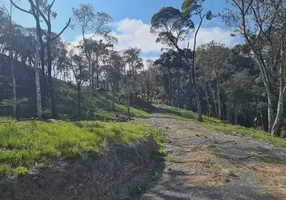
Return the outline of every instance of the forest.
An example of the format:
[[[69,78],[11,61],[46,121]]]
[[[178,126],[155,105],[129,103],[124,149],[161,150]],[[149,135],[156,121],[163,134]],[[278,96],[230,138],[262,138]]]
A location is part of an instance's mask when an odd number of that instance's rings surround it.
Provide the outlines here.
[[[98,11],[90,4],[82,4],[77,8],[73,8],[73,14],[59,33],[53,32],[53,21],[58,15],[53,10],[54,1],[37,1],[29,0],[30,8],[26,10],[18,6],[16,2],[10,0],[11,8],[2,5],[0,15],[0,53],[0,85],[1,115],[22,118],[58,118],[64,115],[69,118],[78,119],[93,119],[96,112],[92,105],[93,98],[101,91],[109,91],[112,96],[112,110],[115,110],[115,104],[120,102],[127,106],[127,114],[130,115],[130,107],[135,106],[138,99],[156,103],[165,104],[197,112],[199,121],[203,121],[203,115],[215,117],[228,123],[242,125],[246,127],[253,127],[267,131],[273,136],[283,136],[284,118],[284,98],[286,89],[285,80],[285,2],[281,0],[269,1],[239,1],[233,0],[229,2],[231,7],[218,14],[204,9],[202,2],[187,0],[182,4],[182,10],[171,7],[165,7],[155,13],[151,20],[151,27],[150,32],[158,36],[157,41],[165,46],[158,60],[149,60],[143,62],[140,48],[134,47],[121,51],[116,51],[117,38],[113,37],[111,27],[112,17],[104,12]],[[244,38],[243,42],[231,48],[214,41],[197,46],[197,38],[200,33],[200,29],[205,22],[215,18],[222,18],[226,24],[234,29],[232,36]],[[12,7],[34,17],[36,26],[32,28],[23,27],[13,21]],[[82,39],[78,44],[74,45],[65,41],[61,38],[62,32],[71,30],[80,30]],[[72,96],[73,100],[73,107],[65,108],[58,100],[67,98],[60,90],[65,87],[70,88],[77,94]],[[180,42],[184,41],[190,33],[194,33],[194,40],[186,47],[181,47]],[[195,26],[194,19],[199,22]]]
[[[60,29],[57,22],[62,11],[55,8],[61,0],[9,0],[5,3],[0,1],[0,200],[93,199],[107,200],[118,199],[171,199],[282,199],[286,197],[286,114],[285,110],[286,72],[286,0],[228,0],[218,5],[224,8],[218,13],[208,9],[214,7],[211,0],[183,0],[178,7],[174,2],[167,6],[160,1],[153,0],[142,9],[147,12],[147,8],[157,8],[147,24],[139,20],[153,37],[154,41],[142,37],[140,42],[158,44],[162,49],[154,58],[135,45],[120,49],[118,45],[125,37],[116,37],[115,24],[112,14],[98,9],[99,1],[91,4],[84,0],[71,10],[71,14]],[[236,38],[237,44],[227,45],[216,40],[205,42],[201,41],[202,30],[212,22],[219,23],[229,31],[231,38]],[[34,25],[30,28],[17,23],[15,12],[31,18]],[[124,14],[131,15],[127,5],[110,0],[108,6],[125,7]],[[64,37],[66,32],[81,33],[73,42]],[[137,13],[140,8],[136,7],[133,11]],[[127,29],[138,29],[134,26]]]

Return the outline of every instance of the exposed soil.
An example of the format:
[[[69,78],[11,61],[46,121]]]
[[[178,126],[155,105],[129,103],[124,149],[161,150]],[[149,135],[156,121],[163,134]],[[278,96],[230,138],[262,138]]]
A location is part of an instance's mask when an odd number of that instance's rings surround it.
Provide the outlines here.
[[[197,123],[193,122],[169,118],[161,113],[150,115],[148,118],[137,120],[136,123],[142,123],[161,130],[166,134],[166,151],[168,154],[166,158],[165,166],[159,179],[149,182],[149,189],[139,199],[146,200],[150,199],[161,200],[206,200],[225,199],[246,200],[255,199],[259,200],[266,199],[286,199],[286,150],[278,148],[273,145],[260,140],[243,136],[227,135],[207,130]]]
[[[157,146],[151,137],[146,141],[139,141],[133,145],[121,145],[113,146],[106,154],[89,156],[85,158],[75,158],[72,160],[68,160],[55,163],[56,167],[50,170],[46,169],[20,177],[8,177],[6,178],[0,177],[0,199],[5,200],[91,200],[127,199],[134,195],[140,192],[140,188],[144,181],[152,174],[153,170],[151,170],[153,165],[157,165],[151,159],[152,152],[156,151]]]

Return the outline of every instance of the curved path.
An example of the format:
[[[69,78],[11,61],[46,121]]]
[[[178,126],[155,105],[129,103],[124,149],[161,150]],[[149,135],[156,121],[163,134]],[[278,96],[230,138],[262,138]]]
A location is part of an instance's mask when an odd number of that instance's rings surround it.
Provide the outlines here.
[[[136,123],[142,123],[161,130],[166,136],[166,145],[165,149],[167,154],[164,168],[159,178],[155,181],[149,181],[149,189],[139,199],[146,200],[152,199],[159,200],[220,200],[224,199],[245,200],[255,199],[259,200],[268,199],[286,199],[286,150],[278,148],[263,141],[243,136],[236,136],[213,132],[206,129],[196,122],[186,121],[169,118],[163,114],[158,113],[150,115],[147,119],[136,120]]]

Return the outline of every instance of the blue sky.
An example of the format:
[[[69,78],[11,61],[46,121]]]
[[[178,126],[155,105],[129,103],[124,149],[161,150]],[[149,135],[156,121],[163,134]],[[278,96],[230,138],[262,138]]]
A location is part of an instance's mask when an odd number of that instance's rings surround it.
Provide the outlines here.
[[[53,31],[56,32],[60,31],[62,27],[67,23],[68,18],[72,16],[72,8],[76,8],[82,3],[89,3],[93,5],[97,11],[103,11],[109,14],[113,18],[114,24],[113,26],[114,34],[119,40],[118,48],[119,50],[134,46],[141,48],[145,57],[156,57],[160,54],[161,45],[155,43],[156,37],[149,33],[150,23],[151,18],[161,7],[172,6],[179,9],[183,0],[56,0],[54,7],[54,9],[58,14],[57,18],[53,21]],[[217,18],[204,24],[199,40],[199,44],[213,40],[217,40],[219,42],[224,43],[228,46],[232,46],[238,42],[238,39],[230,37],[230,30],[222,23],[220,19]],[[14,21],[21,25],[30,27],[35,26],[35,20],[30,16],[14,9],[13,17]],[[206,10],[211,10],[215,13],[221,12],[227,5],[224,0],[206,0],[205,5],[204,4]],[[68,29],[63,35],[64,40],[71,42],[77,42],[80,34],[79,31]],[[22,7],[27,8],[27,0],[15,0],[16,3]],[[9,6],[9,0],[0,0],[0,1]],[[192,36],[190,35],[189,39],[192,40]]]

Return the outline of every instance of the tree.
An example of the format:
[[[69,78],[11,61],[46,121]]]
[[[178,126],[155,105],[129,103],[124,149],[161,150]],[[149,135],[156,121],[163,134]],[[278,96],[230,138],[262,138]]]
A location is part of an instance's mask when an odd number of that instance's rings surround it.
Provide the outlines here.
[[[285,77],[284,69],[285,71],[285,49],[286,29],[285,25],[286,21],[285,12],[286,8],[285,1],[281,0],[266,0],[262,1],[258,0],[230,0],[232,7],[224,13],[223,18],[227,25],[232,26],[236,28],[236,32],[242,35],[251,49],[251,52],[257,63],[260,71],[267,95],[268,103],[268,131],[273,136],[278,136],[281,125],[282,116],[284,111],[283,107],[284,97],[286,92]],[[274,92],[278,90],[278,94]],[[275,109],[275,104],[278,107]]]
[[[125,50],[123,54],[125,66],[125,70],[127,91],[128,110],[129,116],[130,114],[130,106],[133,102],[134,97],[138,96],[137,95],[136,80],[136,76],[139,70],[143,68],[143,60],[141,57],[140,59],[141,49],[135,48],[130,48],[126,50]],[[132,93],[131,91],[132,88]]]
[[[201,101],[199,89],[199,83],[197,83],[198,79],[197,74],[197,69],[195,65],[196,56],[197,38],[202,25],[204,20],[210,20],[214,17],[211,11],[204,12],[203,5],[204,0],[184,0],[182,7],[183,16],[187,18],[188,18],[190,22],[194,16],[198,16],[199,18],[199,25],[194,30],[195,34],[194,35],[192,54],[191,74],[192,78],[192,85],[193,83],[196,98],[198,111],[198,120],[201,121],[203,120],[202,116],[201,105]]]
[[[92,62],[92,53],[90,46],[91,46],[93,41],[91,40],[95,35],[100,36],[101,36],[106,39],[112,38],[110,36],[111,28],[108,26],[112,19],[109,15],[103,12],[95,12],[94,7],[90,4],[81,4],[79,8],[75,9],[73,9],[73,19],[72,28],[77,28],[81,30],[83,44],[82,44],[84,52],[88,62],[89,69],[91,76],[90,85],[93,85],[94,70],[94,66]],[[90,32],[91,36],[86,35]]]
[[[82,86],[88,81],[89,77],[88,69],[87,69],[84,61],[82,55],[78,55],[71,51],[69,57],[70,55],[71,62],[70,60],[71,64],[70,66],[75,78],[77,91],[77,102],[78,118],[81,118],[81,94]]]
[[[142,98],[148,101],[152,101],[154,97],[154,95],[156,88],[156,81],[157,71],[155,68],[155,66],[154,61],[149,59],[149,60],[146,61],[146,67],[145,65],[146,70],[143,70],[139,75],[138,79],[140,80],[141,86],[141,98]]]
[[[55,88],[53,79],[52,74],[52,49],[51,51],[52,46],[52,42],[57,38],[66,30],[69,25],[71,21],[71,19],[69,19],[66,25],[60,32],[60,33],[53,36],[52,29],[52,19],[56,18],[57,13],[53,12],[52,8],[56,0],[52,0],[50,4],[48,0],[45,0],[41,2],[39,11],[41,16],[46,24],[47,27],[47,31],[42,31],[43,33],[46,37],[46,43],[47,44],[43,45],[47,47],[47,52],[48,82],[48,83],[50,98],[51,117],[56,119],[57,115],[56,101],[55,92]]]
[[[119,88],[119,83],[122,75],[121,72],[124,67],[124,60],[120,53],[116,51],[110,51],[105,60],[106,61],[105,64],[104,68],[107,73],[106,78],[111,84],[112,92],[112,109],[115,110],[115,94],[116,88]]]
[[[39,67],[40,51],[39,53],[40,47],[40,39],[41,35],[40,20],[40,0],[35,0],[35,3],[33,0],[29,0],[30,6],[30,11],[24,10],[26,9],[21,8],[14,3],[13,0],[10,0],[11,4],[12,4],[18,9],[33,16],[36,22],[36,32],[37,30],[36,37],[36,50],[34,66],[35,74],[36,89],[37,109],[37,115],[38,119],[42,119],[42,108],[41,91],[40,78],[39,71]]]
[[[253,77],[250,76],[248,72],[244,70],[245,71],[238,72],[231,76],[228,80],[224,82],[223,87],[225,91],[226,97],[227,95],[227,100],[226,104],[228,105],[229,111],[233,110],[234,112],[234,124],[238,124],[238,116],[239,112],[243,113],[245,117],[249,109],[253,98],[254,94],[252,90],[253,86]],[[230,116],[228,116],[229,122],[230,120]],[[246,120],[244,120],[244,123],[246,123]]]
[[[184,41],[189,32],[194,26],[193,22],[190,21],[185,18],[184,17],[179,9],[176,9],[172,7],[165,7],[161,9],[155,14],[154,14],[151,20],[151,30],[150,28],[151,33],[158,34],[158,38],[157,38],[156,42],[164,44],[168,49],[175,49],[181,54],[183,54],[183,50],[179,46],[179,41]],[[170,54],[162,54],[161,58],[154,64],[165,65],[168,69],[168,83],[169,87],[168,96],[170,105],[173,105],[172,101],[171,92],[171,71]]]
[[[87,39],[86,42],[86,47],[82,46],[80,47],[85,48],[85,51],[88,52],[92,61],[91,76],[91,87],[93,92],[95,91],[95,87],[99,88],[100,86],[100,82],[99,78],[100,74],[100,60],[104,55],[108,55],[108,51],[112,48],[113,48],[113,44],[109,42],[107,43],[103,42],[103,40],[96,41],[96,40],[91,39]]]
[[[12,116],[15,117],[17,116],[17,93],[16,89],[17,85],[16,84],[15,69],[13,52],[15,44],[15,42],[13,42],[15,38],[14,37],[14,28],[15,28],[12,21],[12,3],[10,3],[10,10],[3,5],[3,11],[6,12],[7,15],[9,20],[9,22],[7,25],[7,18],[5,19],[4,17],[4,27],[5,25],[5,21],[7,26],[9,24],[9,27],[5,27],[9,30],[7,35],[4,37],[7,41],[8,44],[7,44],[9,52],[10,65],[12,82],[12,103],[13,101],[12,105],[13,109]],[[5,32],[4,30],[4,34],[5,36]],[[5,28],[4,29],[5,31]]]
[[[186,19],[183,15],[179,9],[176,9],[172,7],[165,7],[161,9],[155,14],[154,14],[151,20],[151,30],[150,28],[151,33],[158,34],[158,38],[157,38],[156,42],[164,44],[168,48],[174,49],[172,48],[174,48],[180,52],[181,52],[181,48],[179,47],[179,43],[180,41],[184,41],[186,37],[189,32],[194,26],[193,22]]]
[[[175,78],[176,76],[177,92],[177,98],[178,96],[177,102],[178,108],[180,105],[180,69],[183,67],[182,58],[180,54],[181,53],[176,52],[173,50],[169,50],[168,52],[164,52],[160,57],[158,60],[156,60],[154,64],[162,68],[166,68],[167,69],[168,85],[168,89],[167,93],[169,106],[170,105],[174,106],[173,91],[172,81],[173,75],[172,70],[175,69],[176,71]]]
[[[198,116],[198,120],[201,121],[203,120],[202,116],[201,103],[198,83],[197,82],[197,74],[194,61],[195,57],[196,43],[197,37],[201,26],[204,19],[211,19],[213,14],[209,11],[203,15],[202,1],[185,0],[182,6],[182,12],[178,9],[167,7],[163,8],[157,13],[152,17],[151,24],[151,32],[158,34],[157,42],[164,44],[169,48],[174,48],[184,57],[186,62],[188,63],[189,69],[188,76],[189,74],[189,82],[194,89],[197,104]],[[179,46],[179,41],[184,41],[189,32],[195,28],[190,16],[194,16],[197,15],[200,17],[200,22],[198,27],[195,31],[194,44],[193,52],[191,57],[187,56],[184,52]]]
[[[69,68],[69,64],[70,64],[68,56],[67,43],[63,41],[59,38],[57,38],[52,44],[52,67],[53,75],[54,79],[58,78],[58,79],[67,81],[67,79],[70,74]]]
[[[204,45],[200,46],[197,51],[197,61],[199,68],[200,71],[203,78],[207,83],[215,79],[216,85],[217,109],[216,111],[219,119],[223,119],[222,112],[222,107],[221,96],[220,85],[222,81],[221,79],[224,74],[228,73],[230,69],[229,70],[230,67],[227,62],[230,52],[228,48],[225,45],[217,43],[213,41],[209,43]]]
[[[100,36],[108,40],[114,38],[110,36],[111,28],[108,26],[112,19],[109,15],[103,12],[95,12],[94,7],[90,4],[80,4],[80,7],[76,9],[73,9],[73,19],[72,28],[79,28],[81,32],[83,44],[82,45],[87,61],[88,66],[90,75],[90,78],[89,83],[90,81],[89,99],[90,105],[86,115],[88,116],[90,112],[91,107],[91,103],[94,85],[94,64],[92,60],[92,58],[91,51],[88,51],[88,43],[89,39],[92,39],[95,35]],[[91,36],[87,38],[87,33],[91,33]]]

